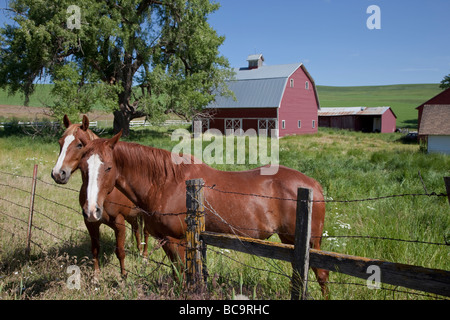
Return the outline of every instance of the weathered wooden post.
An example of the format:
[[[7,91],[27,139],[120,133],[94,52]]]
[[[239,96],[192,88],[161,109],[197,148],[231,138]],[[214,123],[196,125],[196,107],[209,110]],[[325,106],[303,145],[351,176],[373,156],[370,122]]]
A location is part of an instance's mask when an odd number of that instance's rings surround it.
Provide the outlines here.
[[[35,189],[36,189],[37,173],[38,166],[36,163],[34,166],[32,184],[31,195],[30,199],[29,214],[28,222],[27,235],[27,244],[25,252],[27,257],[29,258],[30,253],[31,249],[30,245],[31,243],[31,234],[32,222],[34,209]]]
[[[293,266],[291,300],[297,300],[301,297],[302,300],[306,300],[307,296],[307,285],[309,265],[309,253],[311,233],[311,225],[312,207],[313,193],[312,189],[298,188],[297,201],[295,236],[294,250],[292,266]]]
[[[186,270],[187,282],[190,287],[201,282],[202,280],[204,269],[203,271],[202,251],[203,247],[200,238],[201,232],[205,231],[204,200],[203,179],[186,180],[186,202],[187,212],[186,221],[187,225],[186,236],[187,243],[186,254]]]
[[[446,188],[447,195],[449,203],[450,205],[450,177],[444,177],[444,181]]]

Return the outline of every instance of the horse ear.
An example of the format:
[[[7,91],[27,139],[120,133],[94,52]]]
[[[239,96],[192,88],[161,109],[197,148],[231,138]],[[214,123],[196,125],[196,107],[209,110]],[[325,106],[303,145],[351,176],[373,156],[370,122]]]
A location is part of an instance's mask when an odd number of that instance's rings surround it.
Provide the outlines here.
[[[66,114],[65,114],[63,118],[63,123],[66,128],[67,128],[72,124],[70,120]]]
[[[119,140],[122,134],[123,130],[121,130],[121,131],[108,141],[108,143],[112,150],[115,146]]]
[[[82,123],[81,128],[83,131],[87,131],[89,127],[89,120],[87,116],[85,115],[83,115]]]

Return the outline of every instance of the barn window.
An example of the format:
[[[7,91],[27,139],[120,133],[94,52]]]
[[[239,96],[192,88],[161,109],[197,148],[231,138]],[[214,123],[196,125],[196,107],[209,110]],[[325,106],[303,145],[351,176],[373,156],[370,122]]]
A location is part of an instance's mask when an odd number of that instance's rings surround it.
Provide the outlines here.
[[[309,90],[309,83],[307,80],[305,83],[305,89],[308,90]]]
[[[298,128],[301,128],[301,120],[298,120]]]
[[[312,120],[312,128],[315,128],[316,124],[316,121],[314,120]]]
[[[290,87],[293,88],[294,88],[294,79],[290,79]]]
[[[282,120],[282,129],[285,129],[285,120]]]
[[[225,119],[225,129],[232,130],[237,130],[242,129],[242,119]]]

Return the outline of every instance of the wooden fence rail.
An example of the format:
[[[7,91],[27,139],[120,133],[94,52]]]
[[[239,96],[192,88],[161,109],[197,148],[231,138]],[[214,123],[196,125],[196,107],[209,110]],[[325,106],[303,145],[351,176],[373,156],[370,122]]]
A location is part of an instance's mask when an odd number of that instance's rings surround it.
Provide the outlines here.
[[[290,245],[254,239],[228,234],[220,234],[204,231],[205,221],[203,200],[204,195],[197,190],[204,182],[200,179],[187,182],[187,204],[196,203],[197,207],[192,210],[188,207],[188,215],[186,219],[188,223],[187,233],[188,245],[187,254],[190,258],[186,259],[188,278],[192,285],[193,278],[199,280],[206,267],[202,265],[206,262],[206,244],[226,249],[238,251],[263,257],[291,262],[293,266],[293,271],[291,299],[306,298],[307,272],[310,266],[341,273],[368,280],[374,271],[379,273],[378,282],[385,283],[450,297],[450,272],[448,271],[390,262],[380,260],[311,249],[309,247],[312,191],[299,188],[298,192],[296,232],[294,245]],[[450,180],[446,178],[446,183]]]

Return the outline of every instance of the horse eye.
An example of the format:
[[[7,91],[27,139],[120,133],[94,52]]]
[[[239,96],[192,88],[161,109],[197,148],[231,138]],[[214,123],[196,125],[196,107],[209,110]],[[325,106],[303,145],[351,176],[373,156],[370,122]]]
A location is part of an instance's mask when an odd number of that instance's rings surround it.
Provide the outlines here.
[[[110,171],[112,167],[109,167],[105,169],[105,172],[109,172]]]
[[[79,149],[81,149],[83,147],[82,143],[79,143],[76,147]]]

